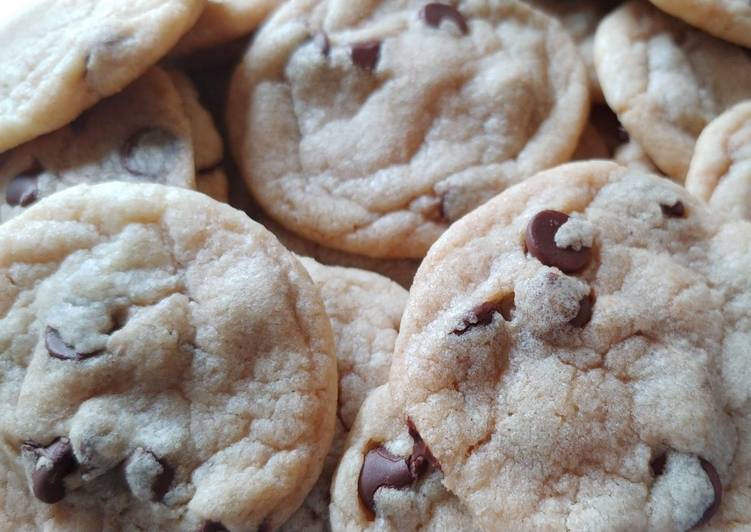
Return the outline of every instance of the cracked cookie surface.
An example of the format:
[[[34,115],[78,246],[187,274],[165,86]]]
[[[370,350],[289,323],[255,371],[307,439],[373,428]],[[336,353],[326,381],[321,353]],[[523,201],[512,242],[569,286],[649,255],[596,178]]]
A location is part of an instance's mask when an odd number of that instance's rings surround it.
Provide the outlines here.
[[[428,532],[453,531],[472,532],[478,530],[472,523],[472,517],[464,505],[441,484],[441,472],[427,462],[430,451],[419,447],[419,436],[412,432],[402,411],[394,404],[387,384],[375,389],[366,399],[351,431],[332,486],[331,518],[333,531],[387,531],[396,532],[419,531]]]
[[[686,180],[686,187],[689,192],[706,201],[721,215],[742,219],[751,220],[751,102],[744,102],[733,107],[711,122],[704,130],[698,139]]]
[[[692,25],[718,37],[746,47],[751,47],[751,5],[746,0],[649,0],[655,5],[664,11]]]
[[[0,62],[3,66],[3,81],[0,85],[0,152],[64,126],[101,99],[119,91],[142,74],[165,54],[194,22],[205,5],[205,0],[130,0],[126,2],[107,0],[31,0],[0,21],[0,38],[4,44],[0,52]]]
[[[412,0],[367,2],[296,0],[282,6],[260,31],[232,80],[227,114],[231,148],[254,195],[265,211],[288,229],[329,247],[379,258],[420,258],[450,223],[510,185],[570,157],[585,123],[589,101],[585,69],[570,37],[555,20],[518,2],[458,1],[450,5]]]
[[[446,487],[463,500],[481,528],[524,530],[686,530],[706,521],[709,530],[751,524],[749,479],[749,419],[751,392],[748,385],[751,326],[751,227],[747,221],[723,221],[675,183],[607,161],[561,165],[508,190],[455,224],[430,251],[416,277],[402,324],[388,383],[442,468]]]
[[[309,532],[330,530],[329,507],[332,476],[344,450],[344,443],[364,400],[371,390],[387,381],[399,325],[408,295],[407,291],[388,279],[374,273],[348,268],[324,266],[309,258],[300,258],[301,262],[319,289],[333,329],[339,376],[339,395],[334,439],[334,443],[327,457],[323,472],[305,502],[280,530],[292,532]]]
[[[194,156],[190,124],[179,93],[167,74],[159,68],[153,68],[119,94],[106,99],[85,112],[72,124],[24,144],[0,155],[0,220],[4,221],[18,214],[37,201],[58,191],[78,184],[91,184],[113,180],[157,183],[188,188],[195,188]]]
[[[278,527],[301,502],[318,476],[334,431],[337,378],[332,334],[319,293],[300,263],[269,233],[244,214],[194,191],[156,185],[110,184],[74,187],[48,198],[0,228],[0,398],[5,406],[0,413],[0,448],[26,482],[4,496],[24,503],[0,508],[0,515],[31,505],[38,526],[84,531],[132,527],[165,530],[219,530],[218,524],[233,532]]]
[[[602,21],[595,36],[595,64],[605,98],[629,134],[643,147],[650,158],[666,175],[680,181],[685,178],[697,138],[706,125],[725,110],[742,101],[751,98],[751,59],[743,49],[715,38],[663,13],[648,3],[634,0],[619,7]]]

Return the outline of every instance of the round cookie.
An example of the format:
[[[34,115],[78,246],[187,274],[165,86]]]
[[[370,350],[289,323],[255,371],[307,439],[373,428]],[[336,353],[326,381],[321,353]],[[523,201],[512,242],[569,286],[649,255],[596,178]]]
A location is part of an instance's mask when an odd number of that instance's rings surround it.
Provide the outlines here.
[[[172,48],[179,38],[195,21],[205,5],[205,0],[133,0],[126,2],[111,0],[30,0],[0,19],[0,40],[4,43],[0,52],[0,62],[3,66],[3,82],[0,86],[0,152],[62,127],[104,97],[115,94],[140,76]]]
[[[443,469],[445,486],[465,503],[481,528],[511,530],[687,530],[701,522],[722,529],[726,521],[751,523],[751,506],[736,501],[749,501],[749,444],[751,304],[751,224],[744,221],[724,222],[674,182],[607,162],[569,164],[545,172],[501,194],[452,226],[425,258],[412,287],[390,373],[390,388]]]
[[[244,36],[260,25],[270,12],[285,1],[283,0],[208,0],[205,9],[196,23],[180,40],[171,54],[175,56],[182,56],[200,50],[220,45]]]
[[[751,59],[742,49],[707,35],[661,12],[648,3],[634,0],[624,4],[604,19],[598,28],[595,39],[595,64],[605,97],[627,131],[646,151],[650,158],[667,175],[681,182],[685,178],[697,138],[706,125],[725,110],[743,100],[751,98]]]
[[[660,172],[640,145],[635,140],[631,139],[617,147],[612,159],[619,164],[636,170],[640,170],[647,173],[660,174]]]
[[[332,476],[344,450],[344,441],[364,400],[371,390],[386,382],[401,318],[408,296],[407,291],[380,275],[355,269],[325,266],[308,257],[299,259],[321,292],[325,307],[333,328],[339,374],[339,394],[334,442],[326,461],[323,472],[303,505],[280,530],[292,532],[308,532],[329,530],[328,511]]]
[[[751,47],[751,4],[744,0],[649,0],[655,5],[664,11],[698,28],[719,38],[727,40],[746,47]]]
[[[26,490],[12,495],[33,506],[37,520],[45,520],[47,528],[82,531],[107,529],[234,531],[276,528],[300,505],[319,474],[334,432],[337,378],[332,332],[318,291],[301,265],[270,233],[238,211],[194,191],[158,185],[109,183],[95,186],[79,186],[57,193],[0,227],[0,401],[0,440],[26,477]]]
[[[84,113],[71,124],[0,155],[0,220],[6,220],[18,214],[38,200],[64,188],[79,184],[91,184],[110,180],[155,182],[189,188],[195,188],[193,153],[190,127],[180,96],[167,74],[159,68],[153,68],[119,94],[106,99]]]
[[[414,0],[369,2],[294,0],[281,6],[258,34],[231,82],[227,114],[230,146],[255,198],[269,215],[295,233],[326,246],[376,258],[421,258],[449,224],[508,186],[570,157],[585,123],[588,104],[586,73],[572,40],[555,20],[517,1],[458,1],[451,6]]]
[[[593,46],[595,32],[600,21],[618,3],[611,0],[524,0],[534,7],[558,19],[573,38],[577,44],[579,52],[586,66],[589,82],[589,89],[592,100],[596,103],[604,103],[604,98],[594,65]]]
[[[189,77],[183,72],[172,69],[169,73],[172,81],[181,96],[185,112],[189,121],[193,146],[196,175],[196,188],[201,192],[210,196],[218,201],[227,202],[229,194],[229,185],[227,176],[222,164],[224,156],[224,149],[222,139],[211,115],[208,110],[204,108],[200,101],[197,89]]]
[[[431,464],[432,455],[392,400],[388,384],[375,389],[366,399],[351,431],[332,485],[331,526],[332,532],[349,531],[410,531],[440,532],[444,531],[471,532],[478,530],[472,523],[472,516],[461,502],[441,484],[441,472]]]
[[[686,181],[686,187],[688,191],[705,201],[719,213],[739,219],[751,220],[751,100],[732,107],[708,125],[698,139]]]

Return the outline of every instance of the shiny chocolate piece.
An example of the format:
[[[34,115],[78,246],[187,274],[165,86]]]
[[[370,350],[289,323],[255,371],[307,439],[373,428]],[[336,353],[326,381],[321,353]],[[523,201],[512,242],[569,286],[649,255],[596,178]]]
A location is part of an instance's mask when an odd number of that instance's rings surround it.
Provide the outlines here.
[[[454,23],[464,35],[468,34],[469,30],[466,20],[462,14],[452,6],[438,2],[434,2],[425,5],[420,12],[421,18],[431,27],[439,28],[441,24],[444,20],[448,20]]]
[[[410,485],[414,479],[408,463],[406,459],[392,455],[385,447],[376,447],[366,454],[358,480],[358,493],[361,501],[371,513],[375,515],[375,493],[379,488],[386,487],[400,489]]]
[[[45,333],[45,345],[49,355],[60,360],[73,361],[81,361],[102,354],[102,350],[89,353],[79,353],[71,346],[64,342],[58,330],[48,326]]]
[[[525,237],[527,250],[536,258],[546,266],[556,267],[565,273],[574,273],[585,269],[592,260],[592,250],[588,247],[582,247],[578,250],[571,248],[559,248],[555,241],[555,236],[559,228],[568,221],[569,216],[562,212],[551,210],[545,210],[536,214],[528,224]]]
[[[78,465],[74,455],[72,447],[68,438],[58,438],[49,445],[45,447],[35,442],[28,441],[23,444],[23,452],[35,456],[36,460],[31,474],[33,494],[41,501],[48,504],[53,504],[62,500],[65,496],[64,478],[75,470]]]
[[[710,462],[699,456],[700,465],[704,470],[712,485],[714,490],[714,499],[712,503],[705,511],[702,517],[692,528],[698,528],[709,522],[719,509],[721,502],[723,493],[723,489],[720,477],[715,468]]]
[[[579,303],[579,310],[576,316],[568,323],[574,327],[581,328],[586,326],[590,321],[592,317],[594,302],[594,298],[592,293],[584,298]]]
[[[375,70],[380,57],[381,41],[372,41],[353,45],[351,49],[351,57],[354,64],[363,69],[371,71]]]
[[[685,206],[681,201],[677,201],[674,205],[669,205],[661,204],[660,206],[663,213],[666,217],[681,218],[685,216]]]

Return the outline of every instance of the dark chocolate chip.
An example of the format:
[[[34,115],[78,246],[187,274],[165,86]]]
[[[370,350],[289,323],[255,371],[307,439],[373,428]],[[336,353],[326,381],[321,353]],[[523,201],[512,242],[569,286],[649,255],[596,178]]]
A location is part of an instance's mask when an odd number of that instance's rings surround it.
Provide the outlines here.
[[[661,204],[660,206],[664,215],[668,217],[681,218],[685,216],[685,206],[681,201],[677,201],[674,205],[669,205]]]
[[[699,456],[700,463],[711,483],[714,490],[714,499],[712,503],[705,511],[701,518],[692,528],[696,528],[702,526],[711,520],[718,510],[720,506],[723,493],[723,489],[720,477],[715,468],[710,462]]]
[[[413,440],[413,450],[411,455],[408,459],[408,464],[415,480],[425,473],[428,465],[442,472],[440,464],[434,456],[425,442],[417,430],[415,425],[411,418],[407,418],[407,423],[408,431]]]
[[[484,326],[488,325],[492,322],[494,314],[500,310],[500,306],[497,301],[483,303],[471,310],[467,316],[463,320],[462,325],[453,330],[452,333],[458,336],[460,336],[477,326]]]
[[[383,447],[378,447],[371,450],[366,454],[358,480],[358,493],[361,501],[371,513],[375,514],[375,492],[382,487],[388,487],[400,489],[412,484],[413,478],[407,459],[393,455]]]
[[[198,532],[229,532],[228,530],[222,523],[214,521],[205,521],[197,531]]]
[[[574,273],[586,268],[592,258],[592,250],[588,247],[581,247],[578,251],[571,248],[560,248],[556,245],[555,236],[559,228],[568,221],[569,216],[562,212],[551,210],[544,210],[534,216],[527,226],[525,241],[527,249],[534,257],[547,266],[559,268],[563,273]]]
[[[132,174],[138,176],[156,177],[168,173],[170,164],[179,143],[178,139],[173,133],[161,128],[150,127],[139,130],[130,137],[121,148],[120,157],[122,166]]]
[[[443,20],[450,20],[459,28],[462,33],[466,35],[469,31],[467,23],[462,14],[452,6],[445,4],[436,2],[427,4],[421,9],[420,14],[421,18],[431,27],[439,28]]]
[[[62,360],[66,360],[81,361],[96,356],[101,355],[103,351],[96,351],[89,353],[79,353],[71,346],[63,341],[58,330],[48,326],[45,335],[45,345],[50,356]]]
[[[33,454],[36,458],[33,470],[31,474],[33,494],[41,501],[50,504],[57,503],[65,497],[64,477],[76,470],[77,464],[69,438],[57,438],[49,446],[44,447],[34,442],[24,442],[23,447],[24,452]]]
[[[154,455],[155,458],[162,468],[162,472],[155,478],[152,485],[153,501],[161,501],[169,490],[174,479],[175,473],[173,468],[164,460],[158,458]]]
[[[663,452],[663,453],[654,458],[650,463],[650,467],[652,471],[654,477],[660,476],[663,474],[666,463],[667,458],[667,454]]]
[[[328,57],[330,52],[330,41],[326,33],[321,31],[315,34],[313,38],[313,42],[316,47],[321,51],[322,55]]]
[[[594,297],[590,294],[584,298],[579,303],[579,310],[575,318],[574,318],[568,323],[574,327],[583,328],[590,322],[592,316],[594,301]]]
[[[6,189],[6,201],[9,206],[20,206],[25,207],[35,202],[38,197],[38,171],[32,170],[16,176],[10,181]]]
[[[373,71],[376,67],[380,57],[381,41],[371,41],[353,45],[351,49],[351,57],[354,64],[366,70]]]

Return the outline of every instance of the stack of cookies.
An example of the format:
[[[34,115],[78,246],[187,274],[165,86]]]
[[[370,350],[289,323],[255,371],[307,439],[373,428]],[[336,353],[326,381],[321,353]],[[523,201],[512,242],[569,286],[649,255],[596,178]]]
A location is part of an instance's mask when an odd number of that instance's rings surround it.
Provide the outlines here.
[[[0,531],[354,532],[359,531],[626,531],[751,530],[751,59],[751,7],[736,0],[131,0],[32,0],[0,6],[0,318]]]

